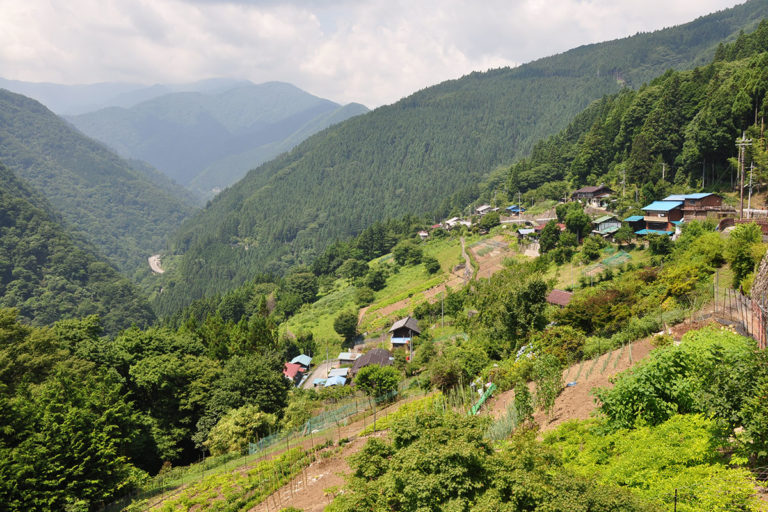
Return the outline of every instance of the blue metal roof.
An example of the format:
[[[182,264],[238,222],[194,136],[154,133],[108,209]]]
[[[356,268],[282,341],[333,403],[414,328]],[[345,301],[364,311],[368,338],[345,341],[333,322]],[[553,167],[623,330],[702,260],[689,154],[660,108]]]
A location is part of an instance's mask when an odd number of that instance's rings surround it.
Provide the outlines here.
[[[644,217],[641,215],[634,215],[624,219],[624,222],[636,222],[644,220]]]
[[[715,194],[711,193],[693,193],[691,194],[674,194],[664,198],[664,201],[683,201],[686,199],[701,199]]]
[[[667,231],[648,229],[643,229],[636,232],[634,233],[637,235],[642,236],[650,234],[667,235],[671,235],[674,233],[671,231]]]
[[[656,201],[642,208],[642,210],[647,211],[669,211],[674,209],[682,205],[682,201]]]
[[[291,363],[299,364],[306,367],[309,367],[311,363],[312,359],[311,357],[303,354],[292,358]]]

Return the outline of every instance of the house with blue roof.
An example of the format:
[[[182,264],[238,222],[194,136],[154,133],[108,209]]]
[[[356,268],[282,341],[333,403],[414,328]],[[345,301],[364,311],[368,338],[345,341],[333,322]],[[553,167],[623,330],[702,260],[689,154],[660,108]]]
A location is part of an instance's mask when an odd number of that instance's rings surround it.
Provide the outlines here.
[[[735,214],[735,209],[723,205],[723,200],[721,196],[713,193],[693,193],[691,194],[674,194],[665,198],[664,201],[677,201],[682,202],[681,208],[683,219],[687,220],[711,218],[718,219]]]
[[[675,232],[677,222],[683,220],[683,214],[682,209],[683,201],[665,200],[661,201],[656,201],[642,208],[645,214],[643,218],[645,222],[645,228],[635,232],[641,236],[649,234],[665,234],[670,235]]]

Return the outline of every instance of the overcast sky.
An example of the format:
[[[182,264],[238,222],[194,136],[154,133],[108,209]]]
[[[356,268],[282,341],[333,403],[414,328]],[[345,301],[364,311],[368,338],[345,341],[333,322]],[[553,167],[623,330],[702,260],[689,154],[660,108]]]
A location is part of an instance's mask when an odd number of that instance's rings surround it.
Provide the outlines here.
[[[372,107],[390,103],[417,90],[473,71],[519,64],[588,43],[598,42],[682,23],[741,2],[733,0],[405,0],[66,0],[0,0],[0,74],[3,78],[72,84],[111,81],[151,83],[179,83],[214,77],[246,78],[257,83],[276,80],[289,82],[319,96],[343,103],[356,101]]]

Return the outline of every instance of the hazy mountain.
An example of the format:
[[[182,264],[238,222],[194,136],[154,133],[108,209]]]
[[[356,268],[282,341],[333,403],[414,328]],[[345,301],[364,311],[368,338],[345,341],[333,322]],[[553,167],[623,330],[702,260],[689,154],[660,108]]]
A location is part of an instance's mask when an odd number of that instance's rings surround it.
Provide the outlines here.
[[[212,190],[225,188],[244,176],[247,171],[291,148],[309,136],[330,125],[368,111],[364,106],[354,104],[343,107],[335,103],[311,95],[289,84],[273,82],[259,85],[247,84],[217,92],[184,92],[163,95],[128,108],[113,107],[67,118],[84,133],[104,142],[124,156],[144,160],[165,173],[174,180],[199,192],[212,195]]]
[[[38,100],[51,110],[59,115],[76,115],[114,106],[118,106],[127,108],[159,96],[175,92],[196,92],[215,93],[249,83],[241,80],[218,78],[183,84],[148,85],[133,83],[102,83],[69,85],[40,82],[29,82],[0,78],[0,87]]]
[[[153,171],[122,159],[102,144],[86,137],[37,101],[0,89],[0,159],[20,177],[45,196],[62,217],[67,227],[78,231],[125,272],[131,274],[138,269],[146,269],[146,258],[153,252],[162,248],[166,238],[194,209],[185,198],[172,194],[178,187]]]

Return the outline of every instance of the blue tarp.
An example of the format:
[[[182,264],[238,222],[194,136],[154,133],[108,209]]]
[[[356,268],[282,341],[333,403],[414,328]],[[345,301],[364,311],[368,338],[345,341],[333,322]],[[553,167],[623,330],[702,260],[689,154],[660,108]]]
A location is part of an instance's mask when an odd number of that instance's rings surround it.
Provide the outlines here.
[[[411,338],[403,337],[392,337],[391,340],[392,345],[403,345],[409,343],[411,340]]]
[[[527,211],[524,207],[516,205],[513,205],[508,207],[505,209],[513,213],[519,213]]]
[[[328,387],[336,385],[344,385],[346,382],[346,378],[339,376],[335,376],[327,379],[324,385],[324,387]]]

